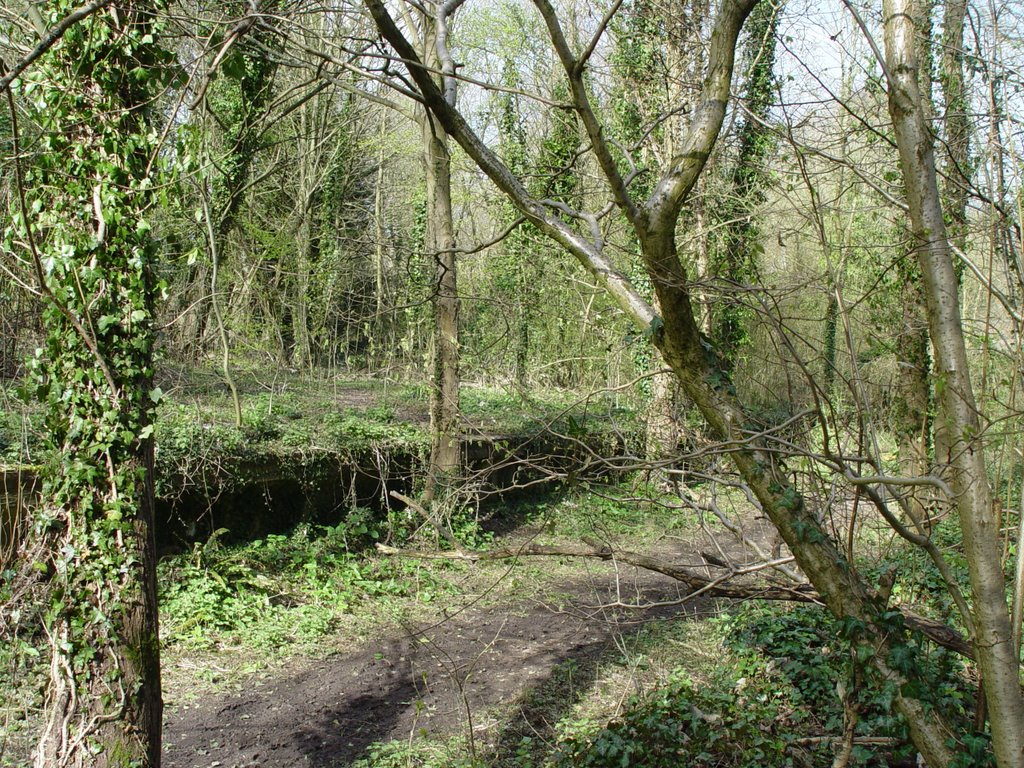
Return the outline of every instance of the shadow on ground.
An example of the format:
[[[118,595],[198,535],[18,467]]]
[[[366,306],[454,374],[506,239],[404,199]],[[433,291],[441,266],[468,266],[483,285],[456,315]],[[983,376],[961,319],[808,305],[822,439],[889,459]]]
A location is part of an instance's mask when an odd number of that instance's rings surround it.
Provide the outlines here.
[[[424,734],[453,735],[467,732],[467,708],[473,713],[475,738],[490,751],[514,753],[522,736],[550,736],[550,726],[593,684],[601,655],[614,646],[615,636],[638,631],[640,623],[623,624],[621,616],[609,616],[606,611],[560,611],[538,604],[470,609],[432,625],[408,630],[404,636],[307,664],[306,668],[172,712],[166,721],[165,768],[207,768],[214,764],[227,768],[312,766],[319,768],[346,766],[366,754],[369,746],[378,741],[404,740]],[[677,594],[674,581],[644,575],[642,598],[663,601]],[[582,604],[607,595],[608,585],[574,585],[565,603]],[[690,613],[694,609],[677,606],[648,613],[643,620]],[[511,710],[511,717],[493,717],[495,709]]]

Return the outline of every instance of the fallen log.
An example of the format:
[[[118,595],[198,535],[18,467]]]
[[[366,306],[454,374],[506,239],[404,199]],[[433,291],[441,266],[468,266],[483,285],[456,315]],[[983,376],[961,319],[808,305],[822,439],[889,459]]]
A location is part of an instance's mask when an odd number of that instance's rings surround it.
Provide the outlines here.
[[[785,558],[740,569],[732,569],[721,576],[711,578],[684,566],[667,562],[651,556],[624,550],[619,550],[603,544],[553,546],[527,543],[517,547],[507,547],[479,552],[461,550],[435,551],[405,550],[378,543],[376,549],[386,555],[435,559],[458,560],[473,562],[514,559],[525,557],[574,557],[614,561],[665,575],[686,585],[691,591],[678,600],[682,602],[700,596],[747,600],[751,599],[824,604],[817,593],[809,584],[786,585],[777,583],[767,584],[736,583],[733,579],[787,562],[792,558]],[[965,638],[955,629],[941,622],[921,616],[910,610],[896,607],[902,614],[905,626],[920,633],[936,644],[972,660],[976,659],[974,650]]]

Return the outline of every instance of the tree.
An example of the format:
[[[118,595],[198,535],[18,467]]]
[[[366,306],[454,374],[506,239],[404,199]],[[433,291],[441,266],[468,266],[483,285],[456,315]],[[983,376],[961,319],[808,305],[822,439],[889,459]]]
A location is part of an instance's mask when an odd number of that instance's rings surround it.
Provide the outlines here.
[[[768,123],[777,88],[774,74],[777,31],[781,10],[769,2],[760,2],[753,12],[747,26],[750,36],[745,57],[748,63],[744,97],[744,114],[737,129],[738,151],[729,174],[724,197],[710,216],[713,228],[721,231],[711,257],[709,276],[724,286],[724,301],[718,302],[711,313],[711,334],[719,343],[719,353],[726,370],[732,371],[749,332],[752,314],[742,301],[728,295],[756,282],[762,244],[757,209],[764,203],[771,185],[771,176],[768,165],[775,148],[775,135]]]
[[[424,498],[427,503],[431,503],[461,466],[459,391],[459,307],[455,234],[452,210],[451,183],[451,160],[445,128],[428,109],[419,114],[426,173],[427,221],[426,243],[435,260],[435,279],[432,300],[434,323],[430,400],[431,444],[430,464]],[[449,19],[463,0],[448,0],[443,3],[434,3],[433,12],[424,12],[421,17],[421,48],[426,63],[437,75],[443,97],[451,109],[455,107],[456,92],[455,65],[448,48]]]
[[[221,348],[222,373],[233,400],[236,426],[241,426],[242,419],[240,399],[230,366],[230,345],[222,294],[226,293],[218,283],[218,276],[223,266],[230,237],[235,227],[254,157],[260,146],[263,133],[261,123],[266,117],[266,108],[272,92],[276,61],[264,54],[263,48],[273,49],[277,38],[271,25],[259,24],[256,3],[229,2],[223,9],[233,16],[241,16],[221,39],[217,35],[218,50],[206,79],[202,83],[197,105],[210,124],[196,127],[194,146],[188,148],[198,154],[202,166],[197,181],[202,224],[208,261],[196,259],[189,267],[189,288],[197,287],[202,294],[209,285],[208,295],[195,303],[194,324],[185,328],[184,348],[195,354],[203,353],[209,315],[213,314]],[[221,152],[213,152],[210,145],[215,138],[220,139]],[[213,128],[215,124],[223,127],[219,136]],[[256,50],[247,50],[254,37]],[[188,297],[193,292],[186,290],[181,297]],[[275,10],[272,1],[267,10]]]
[[[887,608],[885,592],[876,592],[840,550],[785,468],[773,435],[748,418],[717,353],[715,338],[704,340],[698,328],[688,274],[677,252],[677,224],[714,146],[725,117],[739,32],[757,0],[727,0],[721,5],[711,33],[702,92],[692,112],[689,126],[673,157],[665,161],[650,195],[639,201],[631,192],[635,164],[622,171],[613,144],[594,108],[583,75],[616,6],[601,21],[593,37],[577,51],[568,43],[555,8],[546,0],[533,2],[548,29],[551,44],[562,64],[574,106],[590,142],[589,151],[604,177],[610,197],[639,241],[643,263],[662,312],[658,314],[609,259],[597,213],[567,210],[535,197],[470,128],[464,116],[447,102],[380,0],[364,0],[381,33],[407,67],[423,99],[447,131],[531,222],[575,257],[658,347],[683,391],[704,417],[711,434],[725,445],[739,477],[777,530],[830,611],[843,621],[849,636],[893,695],[893,705],[907,723],[913,741],[930,766],[949,766],[955,761],[955,741],[950,745],[951,726],[927,700],[902,622]],[[980,578],[973,597],[988,607],[979,609],[995,634],[975,637],[975,653],[991,655],[986,665],[1000,670],[1002,691],[989,699],[1009,707],[1000,716],[1024,733],[1014,698],[1006,692],[1009,663],[998,613],[1005,612],[1005,596],[998,581],[988,580],[1000,559],[970,565]],[[864,479],[835,443],[826,418],[819,419],[823,446],[813,459],[863,489],[876,509],[903,537],[927,550],[946,579],[946,586],[961,606],[966,605],[940,554],[930,540],[904,528],[877,489],[886,487],[886,480]],[[1001,765],[1018,766],[1019,757],[1005,742],[996,749]],[[966,405],[947,392],[947,409],[966,419]],[[977,543],[991,532],[971,529],[978,519],[964,526],[964,536]],[[963,478],[985,486],[985,475],[974,467]],[[951,373],[966,377],[966,365],[953,359]],[[950,382],[950,392],[967,393],[962,381]],[[968,543],[969,558],[976,559],[985,552]],[[947,294],[940,301],[946,309],[957,302]],[[985,512],[968,508],[965,519]],[[931,482],[935,479],[910,478],[910,482]],[[997,649],[986,643],[998,638]]]
[[[950,445],[951,484],[956,498],[973,601],[973,631],[991,724],[994,751],[1000,768],[1024,766],[1024,708],[1019,679],[1020,661],[1006,603],[1006,587],[1001,567],[998,517],[993,504],[980,434],[980,423],[971,380],[958,293],[959,283],[953,263],[938,184],[932,142],[919,82],[919,64],[916,58],[914,11],[912,0],[886,0],[883,6],[885,30],[885,71],[892,119],[906,193],[916,255],[922,277],[928,312],[929,330],[941,383],[940,414]]]
[[[44,22],[64,34],[39,57],[15,86],[26,112],[40,128],[32,166],[18,169],[18,205],[5,247],[26,249],[45,302],[45,353],[36,362],[36,387],[47,408],[47,422],[57,455],[44,480],[43,504],[36,514],[37,533],[49,543],[50,598],[45,623],[51,650],[50,677],[45,706],[46,724],[35,756],[35,766],[159,766],[161,705],[154,552],[152,421],[156,394],[153,388],[154,249],[146,218],[153,203],[157,159],[154,132],[145,112],[165,60],[157,44],[156,2],[94,3],[86,16],[70,2],[58,0],[46,6]],[[81,21],[71,28],[61,23],[72,17]]]

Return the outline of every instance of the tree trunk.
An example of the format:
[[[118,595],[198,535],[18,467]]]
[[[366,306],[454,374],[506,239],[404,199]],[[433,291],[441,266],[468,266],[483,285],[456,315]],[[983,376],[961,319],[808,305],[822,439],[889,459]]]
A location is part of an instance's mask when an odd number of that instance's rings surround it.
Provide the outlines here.
[[[574,105],[587,132],[595,162],[605,177],[611,196],[635,232],[662,311],[661,317],[610,261],[601,243],[580,234],[539,201],[532,198],[523,184],[470,129],[464,117],[447,102],[380,0],[363,0],[382,33],[405,62],[425,102],[463,149],[547,236],[564,246],[640,328],[645,328],[676,375],[682,391],[702,413],[715,437],[726,442],[737,470],[833,614],[846,621],[852,640],[866,650],[880,676],[892,685],[895,707],[906,719],[915,745],[933,768],[950,765],[954,755],[946,743],[951,731],[934,709],[913,696],[908,676],[916,674],[913,664],[893,669],[894,649],[905,641],[904,631],[837,548],[789,478],[747,429],[746,420],[726,377],[715,368],[714,353],[703,345],[695,320],[688,279],[676,252],[675,233],[680,213],[703,170],[723,123],[731,86],[736,42],[745,19],[758,0],[726,0],[721,4],[708,45],[708,65],[701,97],[693,110],[688,133],[645,202],[633,199],[599,120],[592,109],[582,75],[584,67],[567,44],[552,5],[546,0],[535,0],[570,83]]]
[[[1024,710],[1019,681],[1019,665],[1007,612],[1005,584],[1001,566],[998,525],[987,477],[979,421],[970,376],[959,305],[957,276],[953,266],[938,187],[931,135],[925,121],[917,79],[918,68],[914,59],[913,10],[908,0],[884,0],[886,63],[890,112],[893,122],[928,311],[928,319],[940,389],[940,417],[952,442],[951,483],[956,499],[970,579],[979,666],[984,683],[995,754],[1000,768],[1024,767]]]
[[[971,123],[963,70],[964,46],[964,27],[967,14],[966,0],[946,0],[943,9],[942,55],[939,74],[944,100],[945,116],[944,120],[946,165],[945,183],[943,191],[943,207],[949,221],[949,236],[952,242],[961,248],[965,246],[967,230],[967,204],[973,171],[970,158]]]
[[[435,266],[434,290],[432,300],[434,320],[430,402],[431,454],[424,500],[428,503],[435,500],[441,487],[451,482],[457,474],[461,463],[459,392],[460,387],[458,322],[460,305],[458,291],[451,191],[451,163],[447,134],[431,113],[425,111],[422,116],[421,128],[425,153],[427,209],[427,246],[433,255]],[[446,32],[446,20],[424,14],[423,18],[425,59],[444,72],[441,84],[450,105],[454,107],[454,65],[446,55],[438,34]]]
[[[931,388],[929,343],[924,294],[916,269],[903,263],[899,270],[902,281],[900,288],[901,315],[895,338],[895,351],[897,358],[897,380],[893,429],[897,440],[901,472],[908,477],[921,477],[929,474],[931,464],[928,452],[931,421]],[[909,499],[910,510],[917,523],[928,526],[927,495],[926,486],[915,486]],[[912,253],[900,257],[901,262],[914,258]]]
[[[450,157],[445,133],[432,119],[426,119],[423,126],[427,163],[427,192],[429,211],[429,240],[435,259],[434,316],[432,382],[430,405],[431,427],[431,454],[429,486],[432,497],[437,485],[457,472],[460,464],[459,419],[459,354],[458,325],[459,307],[450,184]]]
[[[51,649],[50,678],[46,693],[44,720],[34,759],[37,768],[159,766],[162,709],[153,532],[153,313],[156,291],[152,265],[156,254],[145,218],[155,201],[148,167],[155,149],[142,115],[153,94],[126,73],[158,66],[161,58],[152,37],[155,2],[121,2],[116,10],[95,12],[23,74],[22,87],[34,88],[25,108],[48,104],[32,116],[49,136],[47,150],[33,158],[33,186],[27,190],[19,167],[18,182],[28,250],[45,303],[46,344],[37,382],[47,404],[49,433],[60,458],[44,481],[43,503],[36,513],[37,535],[50,545],[50,602],[44,622]],[[59,18],[77,9],[64,0],[48,6]],[[134,149],[111,155],[110,145]],[[37,244],[36,237],[45,228],[46,240]]]

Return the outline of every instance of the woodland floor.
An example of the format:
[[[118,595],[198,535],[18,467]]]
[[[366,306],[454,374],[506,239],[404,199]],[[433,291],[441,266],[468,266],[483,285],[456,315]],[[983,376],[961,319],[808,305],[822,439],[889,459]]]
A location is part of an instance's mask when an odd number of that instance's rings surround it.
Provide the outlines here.
[[[682,601],[678,583],[667,577],[603,562],[534,560],[516,566],[494,563],[469,568],[457,595],[440,597],[432,605],[407,611],[400,620],[384,615],[343,628],[310,654],[248,662],[229,653],[168,653],[164,659],[165,718],[164,768],[230,768],[312,766],[347,766],[370,755],[371,746],[380,742],[406,742],[472,735],[477,749],[494,766],[509,765],[523,737],[554,742],[554,724],[578,702],[602,686],[601,663],[623,657],[649,623],[666,619],[690,620],[716,610],[713,600]],[[619,543],[697,567],[702,563],[701,548],[715,549],[698,525],[669,537],[662,532]],[[396,401],[385,392],[360,384],[336,388],[331,394],[331,407],[361,411]],[[180,402],[219,403],[223,396],[213,383],[197,395],[195,375],[188,382],[169,375],[163,385]],[[265,391],[302,412],[307,412],[306,393],[254,380],[245,382],[249,396]],[[399,423],[424,423],[427,415],[421,403],[399,399],[391,417]],[[493,419],[483,396],[473,395],[475,428],[485,430],[508,416],[502,412]],[[540,531],[514,525],[497,537],[506,546]],[[722,543],[728,556],[742,564],[747,558],[741,546]],[[610,689],[603,694],[621,704],[636,690]],[[763,539],[765,526],[754,522],[747,535]],[[642,611],[609,606],[614,604],[656,604]]]
[[[547,722],[534,722],[526,694],[544,687],[566,661],[572,663],[576,678],[571,684],[585,689],[593,680],[598,661],[644,623],[658,617],[691,616],[705,605],[690,603],[638,612],[586,607],[616,600],[616,578],[596,575],[587,580],[561,585],[562,606],[536,601],[476,607],[368,643],[347,653],[338,653],[321,660],[296,660],[254,686],[171,709],[165,727],[165,766],[169,768],[322,766],[345,766],[362,756],[373,742],[413,739],[428,735],[465,734],[471,713],[475,739],[488,751],[514,750],[522,735],[544,736]],[[674,581],[654,575],[631,576],[625,601],[667,601],[678,597]]]
[[[470,719],[478,751],[491,755],[494,766],[513,754],[522,737],[549,740],[554,722],[597,684],[601,660],[622,655],[647,623],[668,618],[690,620],[716,610],[713,601],[696,600],[680,603],[679,584],[666,576],[605,563],[535,561],[515,566],[496,565],[489,575],[468,575],[466,593],[433,616],[382,633],[348,649],[342,647],[320,658],[295,658],[258,678],[239,681],[232,691],[195,697],[171,682],[165,734],[165,768],[231,768],[304,766],[346,766],[363,756],[374,742],[467,735]],[[659,541],[656,551],[669,561],[697,565],[708,535],[698,527],[685,539],[671,537]],[[502,536],[504,545],[536,533],[524,527]],[[738,543],[726,548],[729,556],[741,561],[747,558]],[[612,608],[611,604],[654,604],[646,610]],[[623,700],[635,691],[612,692]],[[752,534],[767,532],[754,522]]]
[[[494,753],[513,751],[521,736],[543,736],[551,724],[534,721],[551,714],[530,711],[531,695],[554,685],[566,686],[559,671],[571,667],[568,685],[584,691],[594,679],[599,661],[645,624],[660,617],[691,616],[708,605],[698,601],[637,611],[601,607],[616,601],[632,604],[670,602],[681,597],[675,581],[654,573],[623,573],[597,565],[558,571],[564,582],[544,579],[531,590],[464,596],[462,607],[438,608],[436,619],[391,628],[379,636],[317,658],[294,658],[219,692],[188,690],[189,673],[169,679],[164,736],[164,768],[346,766],[367,754],[368,747],[377,742],[466,734],[471,717],[474,737],[482,750]],[[379,394],[363,388],[334,393],[339,404],[362,411],[379,403]],[[424,409],[408,404],[396,416],[405,422],[418,423],[426,420]],[[570,707],[574,692],[558,691]],[[178,659],[175,663],[192,665],[196,662]]]

